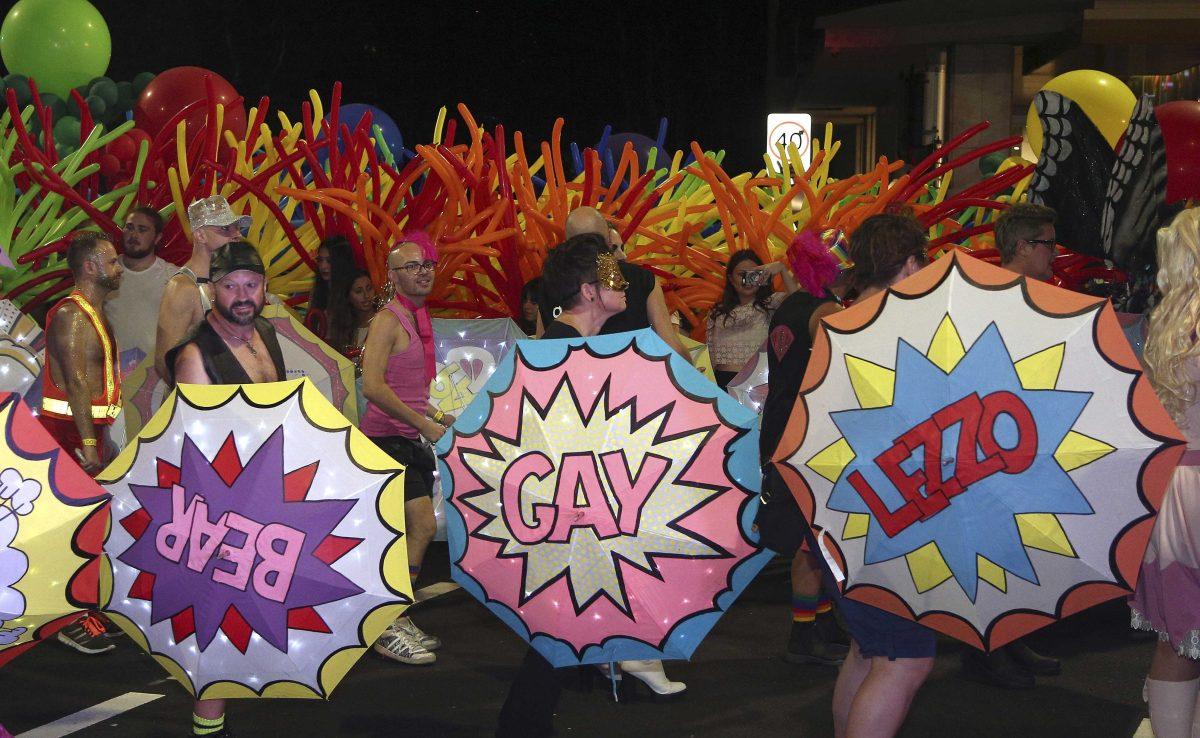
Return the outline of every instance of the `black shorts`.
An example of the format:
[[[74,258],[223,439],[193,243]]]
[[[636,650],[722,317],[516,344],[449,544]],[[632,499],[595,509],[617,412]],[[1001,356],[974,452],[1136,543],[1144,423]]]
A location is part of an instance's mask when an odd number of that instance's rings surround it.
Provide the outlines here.
[[[389,436],[385,437],[370,437],[372,441],[397,462],[405,467],[404,493],[406,502],[424,497],[432,497],[434,476],[435,461],[431,450],[422,441],[401,436]]]

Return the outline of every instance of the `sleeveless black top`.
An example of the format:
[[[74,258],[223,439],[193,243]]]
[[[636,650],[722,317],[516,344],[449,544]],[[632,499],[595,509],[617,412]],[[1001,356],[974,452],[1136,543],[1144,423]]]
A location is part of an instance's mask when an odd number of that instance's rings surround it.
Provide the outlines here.
[[[250,384],[252,380],[223,339],[207,320],[203,319],[189,337],[167,353],[166,358],[170,385],[175,385],[175,362],[185,346],[195,343],[200,351],[204,368],[212,384]],[[265,345],[272,360],[279,380],[286,379],[286,372],[282,355],[274,327],[269,320],[260,317],[255,319],[255,328]]]

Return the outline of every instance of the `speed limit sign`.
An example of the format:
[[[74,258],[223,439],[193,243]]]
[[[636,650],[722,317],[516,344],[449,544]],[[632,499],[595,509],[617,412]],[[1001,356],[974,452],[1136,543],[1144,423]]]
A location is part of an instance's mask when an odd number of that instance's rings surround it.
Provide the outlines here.
[[[780,146],[787,150],[794,146],[798,151],[805,168],[810,164],[812,152],[811,141],[812,115],[804,113],[777,113],[767,115],[767,151],[774,165],[779,166],[781,161]]]

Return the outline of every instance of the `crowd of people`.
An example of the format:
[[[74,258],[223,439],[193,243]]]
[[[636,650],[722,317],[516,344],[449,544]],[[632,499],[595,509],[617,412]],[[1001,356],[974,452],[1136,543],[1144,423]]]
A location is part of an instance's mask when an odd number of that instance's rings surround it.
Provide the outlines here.
[[[766,345],[770,383],[761,421],[760,450],[765,477],[756,525],[764,545],[791,560],[791,635],[782,650],[787,661],[839,667],[832,706],[837,736],[888,736],[896,733],[933,665],[937,642],[931,629],[840,595],[794,498],[769,464],[795,403],[821,319],[909,277],[928,263],[926,231],[906,214],[882,214],[866,219],[849,238],[850,269],[802,290],[787,262],[764,263],[750,250],[729,255],[723,295],[707,316],[707,339],[717,383],[723,388],[760,346]],[[261,315],[268,298],[265,267],[255,247],[241,238],[249,218],[235,215],[222,196],[192,202],[187,212],[194,251],[184,265],[176,268],[155,254],[164,224],[156,211],[142,207],[129,212],[121,245],[92,230],[74,237],[67,253],[76,288],[46,315],[47,366],[41,422],[88,473],[97,473],[113,455],[103,432],[121,410],[119,350],[140,348],[169,383],[222,384],[283,380],[287,372],[274,329]],[[432,325],[427,304],[438,263],[437,246],[427,235],[414,231],[395,242],[387,256],[388,294],[381,298],[344,237],[327,238],[316,251],[317,274],[304,324],[360,367],[366,406],[359,428],[406,469],[404,488],[408,562],[414,583],[436,528],[432,500],[435,444],[455,419],[428,402],[435,369]],[[1200,538],[1195,523],[1200,503],[1200,413],[1194,387],[1200,380],[1200,209],[1190,209],[1159,236],[1160,300],[1150,318],[1144,360],[1155,387],[1188,439],[1190,447],[1165,499],[1132,606],[1134,628],[1156,632],[1159,642],[1146,684],[1155,734],[1167,738],[1192,734],[1200,667]],[[527,334],[546,341],[651,328],[686,360],[689,356],[653,273],[626,260],[617,232],[597,210],[581,207],[569,214],[563,242],[549,252],[541,275],[524,288],[517,321]],[[550,736],[562,675],[530,647],[515,677],[499,718],[498,736]],[[1001,214],[994,231],[1003,266],[1030,279],[1048,280],[1055,251],[1054,212],[1042,206],[1017,203]],[[1062,665],[1018,642],[992,652],[964,657],[965,674],[1003,688],[1032,688],[1038,675],[1057,674]],[[434,665],[441,642],[406,615],[393,622],[373,647],[382,656],[409,666]],[[589,671],[663,698],[683,696],[687,685],[670,679],[659,661],[629,661]],[[100,654],[115,647],[102,614],[93,611],[59,633],[60,640],[83,653]],[[201,700],[194,705],[194,734],[228,736],[223,700]]]

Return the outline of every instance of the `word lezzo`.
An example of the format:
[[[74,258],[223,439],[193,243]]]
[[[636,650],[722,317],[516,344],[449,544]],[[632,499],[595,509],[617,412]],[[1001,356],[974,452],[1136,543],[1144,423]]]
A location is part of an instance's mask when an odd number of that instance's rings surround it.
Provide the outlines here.
[[[623,535],[635,535],[642,509],[648,497],[672,465],[670,459],[654,454],[646,454],[637,477],[632,477],[623,451],[613,451],[597,455],[589,452],[563,454],[557,469],[554,503],[532,503],[532,525],[522,517],[521,490],[531,476],[541,481],[556,471],[556,467],[546,455],[539,451],[533,451],[518,458],[507,468],[501,479],[501,499],[504,519],[517,542],[528,545],[544,542],[567,543],[573,529],[591,527],[600,539]],[[615,516],[601,479],[601,468],[616,499],[618,510]]]
[[[1017,474],[1029,468],[1034,460],[1038,444],[1037,428],[1032,413],[1018,396],[1008,391],[998,391],[981,398],[973,393],[941,409],[897,438],[891,447],[874,458],[876,465],[906,500],[896,511],[890,510],[860,471],[855,470],[848,477],[848,481],[864,501],[888,537],[893,537],[916,522],[927,520],[948,506],[950,499],[962,493],[973,484],[996,473]],[[952,459],[942,459],[943,432],[956,424],[960,424],[953,474],[943,479],[943,469]],[[1006,415],[1016,423],[1017,441],[1013,448],[1005,448],[995,439],[995,424],[1000,415]],[[908,475],[900,465],[919,449],[923,449],[923,467]]]
[[[185,507],[183,487],[172,485],[172,520],[159,528],[156,535],[156,547],[159,555],[178,564],[186,553],[186,567],[195,572],[203,572],[214,555],[220,560],[212,567],[211,580],[244,591],[252,584],[257,595],[276,602],[285,602],[305,538],[304,532],[278,523],[262,524],[234,512],[226,512],[215,522],[209,521],[207,504],[203,496],[196,494]],[[240,545],[227,542],[226,538],[231,531],[244,537]],[[232,565],[232,569],[222,568],[223,562]],[[282,550],[275,548],[281,542]]]

